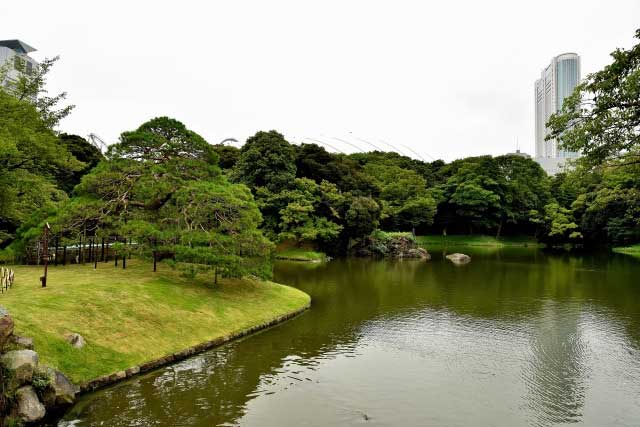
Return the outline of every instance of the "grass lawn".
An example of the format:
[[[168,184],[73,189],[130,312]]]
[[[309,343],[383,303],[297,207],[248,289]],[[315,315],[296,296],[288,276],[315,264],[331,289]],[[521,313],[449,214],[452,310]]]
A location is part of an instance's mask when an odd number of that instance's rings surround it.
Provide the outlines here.
[[[295,261],[307,261],[318,262],[326,260],[326,256],[324,253],[311,250],[303,248],[290,248],[292,247],[276,252],[276,259],[288,260]]]
[[[40,288],[39,278],[43,267],[19,266],[15,268],[15,283],[8,293],[0,294],[0,304],[8,309],[16,324],[16,334],[33,337],[35,348],[43,363],[61,370],[77,383],[122,370],[233,332],[256,325],[303,307],[310,302],[310,297],[302,291],[275,283],[249,279],[220,279],[217,286],[212,286],[212,277],[202,275],[190,280],[161,263],[157,273],[153,273],[151,265],[134,260],[127,263],[127,269],[115,268],[113,264],[99,263],[97,271],[89,264],[81,265],[50,267],[47,288]],[[75,349],[63,339],[64,333],[77,332],[86,339],[87,345],[81,349]]]
[[[624,247],[619,247],[613,248],[613,252],[621,253],[633,256],[640,258],[640,244],[635,244],[635,245]]]
[[[436,245],[441,246],[445,244],[454,246],[458,245],[469,246],[495,246],[499,247],[508,246],[539,246],[535,238],[528,236],[506,236],[498,239],[494,236],[478,235],[450,235],[445,237],[441,235],[428,235],[424,236],[416,236],[417,243],[425,246],[432,245]]]

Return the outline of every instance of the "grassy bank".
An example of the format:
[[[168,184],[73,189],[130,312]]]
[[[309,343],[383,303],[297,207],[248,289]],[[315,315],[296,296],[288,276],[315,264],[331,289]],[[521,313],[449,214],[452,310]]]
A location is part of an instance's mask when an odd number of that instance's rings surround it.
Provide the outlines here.
[[[613,248],[613,251],[619,253],[625,254],[633,256],[640,258],[640,243],[635,245],[624,247],[619,247]]]
[[[49,268],[48,288],[41,288],[38,279],[42,272],[42,267],[21,266],[16,268],[16,280],[12,290],[0,296],[0,304],[8,309],[16,323],[16,333],[34,338],[35,349],[41,355],[41,362],[62,370],[75,382],[83,382],[105,374],[113,373],[221,336],[256,325],[305,306],[311,300],[308,295],[296,289],[278,284],[250,279],[222,279],[214,288],[210,275],[189,279],[161,264],[158,273],[152,273],[150,264],[134,261],[129,262],[126,271],[109,264],[99,264],[96,271],[89,264]],[[69,332],[76,332],[85,337],[87,344],[82,350],[71,347],[62,337]]]
[[[447,245],[458,246],[456,245],[467,246],[491,246],[495,247],[514,246],[538,246],[536,239],[529,236],[508,236],[497,238],[495,236],[477,235],[451,235],[447,236],[437,235],[427,235],[423,236],[417,236],[416,240],[418,244],[427,246],[432,245],[442,246]]]
[[[276,252],[276,259],[296,261],[303,261],[318,262],[326,260],[326,256],[324,253],[311,250],[303,248],[288,248],[283,250]]]

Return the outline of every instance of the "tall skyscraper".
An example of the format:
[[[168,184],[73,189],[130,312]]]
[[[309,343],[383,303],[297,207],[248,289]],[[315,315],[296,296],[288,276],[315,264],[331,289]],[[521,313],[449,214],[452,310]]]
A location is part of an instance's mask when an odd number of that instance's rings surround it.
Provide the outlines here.
[[[535,83],[535,149],[536,159],[548,173],[555,174],[561,169],[567,159],[579,157],[579,153],[559,149],[556,139],[545,141],[548,131],[546,124],[551,115],[561,110],[564,99],[571,94],[580,81],[580,57],[574,53],[564,53],[553,58],[548,66],[542,71],[541,76]]]

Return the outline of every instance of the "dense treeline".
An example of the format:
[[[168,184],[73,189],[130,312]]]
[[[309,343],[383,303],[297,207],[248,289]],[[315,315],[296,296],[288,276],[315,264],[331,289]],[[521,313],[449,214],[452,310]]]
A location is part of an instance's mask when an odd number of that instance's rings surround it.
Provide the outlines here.
[[[551,244],[622,245],[640,241],[640,46],[614,52],[612,65],[586,78],[566,104],[562,112],[551,119],[552,134],[567,148],[586,154],[571,170],[549,178],[535,161],[518,155],[471,157],[450,162],[425,162],[391,152],[334,154],[315,144],[292,145],[278,131],[258,132],[239,149],[228,145],[213,145],[175,119],[160,116],[122,134],[119,143],[111,146],[105,156],[79,136],[55,133],[54,127],[72,108],[55,109],[65,94],[41,102],[46,69],[27,77],[11,91],[0,91],[0,248],[5,256],[23,256],[36,246],[46,222],[51,226],[51,236],[59,245],[90,239],[106,239],[120,255],[134,252],[150,258],[161,253],[186,270],[211,269],[226,275],[254,274],[268,277],[273,244],[284,241],[313,244],[331,253],[344,253],[376,229],[441,234],[489,233],[497,236],[527,234]]]

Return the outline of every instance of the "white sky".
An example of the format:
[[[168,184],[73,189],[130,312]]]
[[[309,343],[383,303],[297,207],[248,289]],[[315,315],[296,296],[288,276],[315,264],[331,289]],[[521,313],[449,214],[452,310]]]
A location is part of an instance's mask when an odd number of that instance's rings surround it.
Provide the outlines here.
[[[178,118],[213,144],[232,136],[242,141],[259,130],[277,129],[296,143],[304,137],[319,138],[348,153],[356,149],[331,137],[346,139],[366,149],[367,145],[354,139],[354,135],[385,147],[378,140],[385,140],[411,155],[401,143],[423,155],[449,160],[476,154],[501,154],[515,150],[517,137],[522,152],[534,152],[534,115],[533,84],[553,56],[568,50],[581,54],[583,76],[610,63],[608,55],[615,47],[632,47],[635,30],[640,26],[640,0],[512,1],[294,1],[50,1],[0,1],[0,39],[20,39],[37,48],[36,59],[58,55],[63,57],[50,75],[50,91],[67,91],[76,108],[60,129],[85,136],[91,131],[114,143],[123,130],[132,130],[151,117],[166,115]]]

